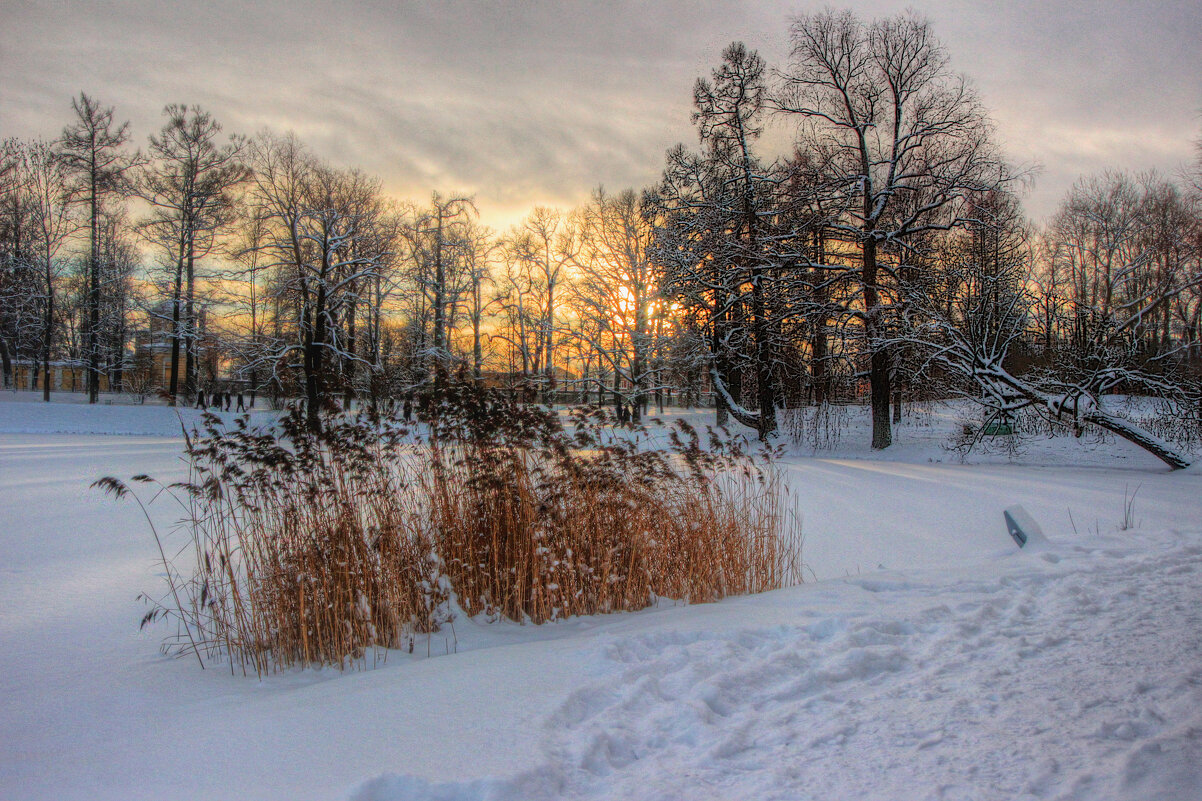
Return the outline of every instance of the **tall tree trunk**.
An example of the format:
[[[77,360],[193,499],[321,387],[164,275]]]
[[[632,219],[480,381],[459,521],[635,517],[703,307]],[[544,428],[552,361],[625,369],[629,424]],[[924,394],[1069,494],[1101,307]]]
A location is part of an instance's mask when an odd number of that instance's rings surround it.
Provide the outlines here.
[[[445,271],[442,258],[443,217],[442,209],[437,209],[438,215],[435,250],[435,291],[433,317],[434,336],[433,345],[435,366],[435,388],[441,388],[443,381],[443,366],[445,342],[445,306],[446,302]]]
[[[550,407],[553,403],[553,393],[555,386],[555,382],[553,358],[553,326],[554,304],[554,291],[552,283],[548,280],[547,315],[545,322],[545,356],[543,402]]]
[[[616,416],[619,421],[623,418],[624,414],[623,407],[623,402],[620,391],[621,385],[620,371],[615,364],[613,380],[613,402]]]
[[[811,347],[811,376],[814,404],[820,407],[830,399],[830,378],[828,368],[827,304],[829,300],[829,291],[818,268],[811,270],[811,279],[816,289],[815,301],[819,308],[812,324]],[[815,262],[825,265],[825,238],[820,227],[814,234]]]
[[[478,315],[473,320],[473,377],[476,382],[482,381],[482,344],[480,330],[480,319]]]
[[[473,379],[478,383],[482,381],[482,355],[481,328],[482,304],[480,280],[480,276],[473,274],[473,310],[472,317],[473,339]]]
[[[316,295],[316,301],[311,311],[307,305],[303,312],[305,329],[307,333],[304,349],[305,383],[308,426],[312,432],[321,432],[321,406],[323,399],[323,385],[325,317],[324,312],[325,290],[324,286],[319,286]]]
[[[758,414],[757,427],[759,438],[763,440],[776,430],[775,396],[772,378],[772,347],[764,285],[766,278],[764,267],[756,260],[751,269],[751,299],[752,331],[755,341],[754,352]],[[751,200],[751,180],[746,142],[742,137],[744,155],[744,187],[743,208],[749,250],[755,260],[758,248],[755,212]]]
[[[763,270],[759,267],[753,268],[752,298],[753,332],[756,340],[755,348],[758,418],[758,433],[761,440],[765,439],[776,430],[775,395],[772,380],[772,356],[763,285]]]
[[[815,324],[811,340],[811,376],[813,401],[816,406],[820,406],[828,402],[830,380],[827,370],[827,349],[828,345],[825,327],[825,321],[819,318]]]
[[[12,358],[7,343],[0,337],[0,369],[3,375],[3,384],[4,388],[10,388],[13,384],[13,379]]]
[[[176,406],[178,402],[179,382],[178,378],[180,358],[181,326],[181,316],[182,294],[184,260],[183,255],[183,244],[181,240],[180,251],[175,271],[172,295],[171,347],[169,369],[168,386],[169,406]]]
[[[713,370],[718,380],[728,384],[729,370],[729,362],[726,355],[722,332],[724,328],[718,320],[714,320],[711,346],[714,362]],[[729,419],[729,406],[727,402],[725,393],[720,391],[716,381],[712,380],[715,409],[715,421],[718,426],[727,426]]]
[[[869,235],[863,246],[863,272],[866,344],[870,354],[869,379],[873,429],[872,434],[872,449],[884,449],[892,444],[892,436],[890,413],[891,384],[889,351],[881,344],[881,325],[877,279],[877,241]]]
[[[185,326],[186,330],[185,347],[185,396],[190,398],[194,395],[199,382],[198,377],[199,368],[197,348],[198,330],[195,303],[195,280],[193,247],[189,240],[186,256],[186,267]]]
[[[50,368],[50,358],[53,330],[54,308],[54,293],[51,272],[48,266],[47,273],[47,300],[43,326],[42,358],[43,374],[43,402],[50,402],[51,379]]]
[[[90,234],[90,255],[88,301],[88,334],[87,338],[88,356],[88,378],[87,383],[89,404],[98,403],[99,383],[99,300],[100,296],[99,281],[99,211],[97,193],[95,156],[93,158],[90,204],[91,221]]]
[[[883,347],[872,351],[870,365],[870,395],[873,427],[872,448],[881,450],[892,445],[892,434],[890,412],[891,386],[890,377],[890,361],[888,352]]]
[[[721,271],[716,258],[714,264],[714,310],[711,323],[711,341],[710,346],[713,363],[712,371],[716,373],[720,381],[729,386],[729,360],[727,354],[727,345],[725,341],[729,313],[723,291],[717,288],[721,286]],[[715,407],[715,420],[717,426],[727,426],[729,418],[729,407],[726,400],[726,394],[720,391],[717,382],[711,381]]]
[[[354,287],[350,286],[351,300],[348,307],[346,324],[347,328],[347,349],[346,368],[344,372],[345,384],[344,393],[345,405],[348,410],[351,408],[355,394],[354,381],[357,368],[356,355],[356,314],[358,303]]]

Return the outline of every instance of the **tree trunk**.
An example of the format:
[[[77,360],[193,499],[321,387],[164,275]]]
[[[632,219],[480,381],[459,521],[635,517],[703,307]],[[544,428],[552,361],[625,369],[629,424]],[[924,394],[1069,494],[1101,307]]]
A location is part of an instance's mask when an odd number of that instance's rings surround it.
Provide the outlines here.
[[[812,401],[817,406],[821,406],[828,401],[830,380],[827,371],[827,340],[824,322],[820,320],[815,327],[811,342],[811,367]]]
[[[482,381],[482,369],[481,308],[480,285],[478,276],[475,280],[475,289],[474,309],[472,317],[473,341],[473,380],[478,383]]]
[[[872,352],[869,378],[873,427],[872,438],[872,449],[882,449],[889,447],[892,442],[890,407],[891,394],[890,361],[887,350],[880,348]]]
[[[1073,407],[1068,404],[1067,399],[1050,396],[1001,369],[996,369],[986,373],[973,371],[971,375],[984,386],[996,390],[998,386],[1005,387],[1032,402],[1040,410],[1058,419],[1067,413],[1073,413],[1075,426],[1084,423],[1094,424],[1127,440],[1151,453],[1173,469],[1189,467],[1191,463],[1188,458],[1174,450],[1172,446],[1139,427],[1124,419],[1108,414],[1092,402],[1082,410],[1075,400]],[[987,364],[989,359],[978,359],[977,364]]]
[[[177,406],[179,389],[178,382],[178,370],[180,358],[182,285],[183,273],[183,258],[177,262],[172,301],[171,344],[168,384],[169,406]]]
[[[93,172],[90,203],[91,218],[90,237],[90,255],[88,301],[88,378],[87,382],[89,404],[98,403],[99,383],[99,248],[98,213],[99,213],[95,172],[95,157],[93,157]]]
[[[716,369],[711,369],[711,379],[714,385],[717,397],[723,398],[726,411],[729,416],[733,416],[740,424],[758,430],[759,426],[759,415],[750,413],[733,398],[727,387],[726,383]]]
[[[1151,453],[1173,469],[1182,469],[1190,466],[1190,461],[1172,449],[1170,445],[1125,420],[1105,414],[1099,411],[1082,414],[1083,421],[1097,425],[1135,444]]]
[[[309,429],[315,433],[321,431],[320,407],[321,399],[320,376],[322,350],[318,330],[322,317],[319,300],[315,308],[306,296],[301,311],[301,324],[303,336],[302,360],[305,384],[306,418]],[[317,297],[322,297],[320,288]]]
[[[756,339],[755,350],[758,416],[757,427],[760,440],[764,440],[776,430],[775,397],[772,376],[772,356],[768,322],[766,318],[766,304],[764,298],[762,268],[753,269],[752,299],[753,331]]]
[[[54,300],[53,285],[48,283],[48,289],[46,311],[44,319],[42,356],[43,370],[43,402],[49,402],[51,386],[50,364],[51,342],[53,330]]]
[[[189,244],[186,259],[186,267],[185,324],[186,333],[185,344],[185,383],[184,392],[187,397],[192,397],[195,393],[198,382],[198,374],[199,370],[197,349],[198,335],[197,317],[195,306],[195,284],[194,257],[191,244]]]
[[[358,303],[353,285],[351,291],[351,300],[348,307],[347,316],[347,352],[344,395],[347,409],[350,409],[355,394],[354,383],[357,368],[356,355],[356,314]]]
[[[620,390],[621,386],[620,371],[615,366],[613,380],[613,400],[615,415],[620,422],[624,416],[623,401]]]
[[[870,354],[869,379],[873,429],[871,448],[882,449],[889,447],[892,442],[890,415],[890,402],[891,390],[889,354],[880,341],[881,327],[877,278],[877,241],[870,236],[863,243],[863,272],[866,345]]]
[[[111,373],[110,391],[117,393],[123,392],[123,386],[125,359],[125,346],[127,330],[123,311],[119,317],[120,322],[117,327],[117,335],[113,353],[113,362]]]
[[[443,382],[444,338],[446,293],[445,280],[445,272],[442,259],[443,209],[437,209],[438,213],[437,236],[435,250],[435,285],[433,317],[434,335],[433,345],[435,365],[435,388],[441,389]]]
[[[13,375],[11,355],[7,343],[2,339],[0,339],[0,371],[2,371],[4,388],[10,388],[13,384]]]
[[[711,342],[711,350],[713,362],[711,369],[711,381],[714,398],[716,426],[727,426],[729,417],[729,405],[726,400],[727,394],[719,389],[719,382],[726,386],[729,375],[729,363],[726,353],[725,335],[727,311],[721,308],[722,299],[715,293],[715,302],[716,312],[712,323]]]

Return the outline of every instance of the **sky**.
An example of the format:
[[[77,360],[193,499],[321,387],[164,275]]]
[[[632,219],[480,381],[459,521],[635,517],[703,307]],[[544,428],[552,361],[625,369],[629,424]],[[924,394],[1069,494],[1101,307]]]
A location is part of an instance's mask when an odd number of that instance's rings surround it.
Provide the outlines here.
[[[432,191],[475,193],[483,222],[502,229],[537,205],[572,206],[600,184],[612,191],[656,182],[668,147],[696,141],[690,120],[692,84],[716,65],[726,44],[741,39],[775,67],[787,67],[789,22],[797,15],[822,10],[819,2],[626,1],[590,2],[519,0],[420,2],[371,0],[352,3],[270,0],[258,2],[3,0],[0,9],[0,137],[54,137],[70,119],[70,99],[84,90],[131,122],[134,145],[161,127],[166,103],[200,104],[233,133],[294,130],[320,157],[379,176],[390,194],[421,201]],[[1108,169],[1157,170],[1172,175],[1193,159],[1202,124],[1202,4],[1185,2],[873,1],[850,6],[866,20],[912,8],[927,17],[950,53],[952,67],[971,78],[992,115],[1008,158],[1037,172],[1025,205],[1036,222],[1051,215],[1076,178]],[[783,122],[773,133],[779,143],[789,141]]]

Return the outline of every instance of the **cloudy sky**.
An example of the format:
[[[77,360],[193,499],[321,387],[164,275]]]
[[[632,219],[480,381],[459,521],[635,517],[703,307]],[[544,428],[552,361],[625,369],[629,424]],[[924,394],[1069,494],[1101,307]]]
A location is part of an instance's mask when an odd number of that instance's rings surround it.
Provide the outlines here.
[[[485,222],[503,227],[537,204],[572,205],[600,183],[611,189],[651,184],[662,168],[664,151],[678,141],[695,141],[689,119],[692,82],[718,62],[722,48],[736,38],[759,50],[772,65],[785,65],[790,18],[823,7],[823,2],[683,2],[538,2],[530,0],[455,2],[268,0],[252,3],[139,0],[3,0],[0,10],[0,137],[53,137],[70,118],[70,98],[84,89],[130,121],[137,145],[160,126],[164,103],[201,104],[233,132],[292,129],[320,155],[343,166],[357,166],[381,177],[390,193],[421,200],[432,190],[475,192]],[[853,5],[866,18],[913,8],[929,17],[952,57],[953,67],[971,77],[994,115],[1001,141],[1012,160],[1042,168],[1027,205],[1037,221],[1051,212],[1077,177],[1109,168],[1176,170],[1194,156],[1193,143],[1202,130],[1202,4],[1185,2],[873,1]]]

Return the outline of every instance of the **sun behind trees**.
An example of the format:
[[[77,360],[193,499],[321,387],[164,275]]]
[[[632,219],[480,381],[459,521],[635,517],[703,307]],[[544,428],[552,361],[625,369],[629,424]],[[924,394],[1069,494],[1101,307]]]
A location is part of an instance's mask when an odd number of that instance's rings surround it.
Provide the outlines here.
[[[458,371],[531,403],[611,405],[619,419],[639,421],[653,403],[713,406],[719,424],[731,418],[767,439],[800,408],[864,403],[872,410],[872,447],[887,448],[907,401],[961,397],[981,403],[983,419],[1035,413],[1073,427],[1101,426],[1139,443],[1177,467],[1189,459],[1179,446],[1149,440],[1107,407],[1110,394],[1150,395],[1181,430],[1202,424],[1202,319],[1198,169],[1183,181],[1115,172],[1082,180],[1045,228],[1024,220],[1020,194],[1026,172],[1010,165],[996,144],[988,111],[923,18],[908,14],[867,21],[850,12],[828,11],[794,19],[786,63],[772,66],[741,43],[732,43],[692,91],[697,146],[669,150],[659,180],[646,189],[597,190],[575,210],[538,207],[505,232],[486,229],[472,196],[443,190],[418,203],[389,198],[372,175],[326,162],[293,134],[224,135],[215,115],[199,107],[167,106],[164,125],[139,153],[115,111],[83,93],[71,103],[75,119],[53,143],[4,142],[0,166],[0,354],[5,384],[43,392],[86,385],[93,403],[101,391],[157,392],[192,403],[202,388],[249,390],[280,406],[303,401],[310,426],[320,426],[324,408],[397,405]],[[784,152],[767,152],[761,133],[770,128],[785,135]]]

